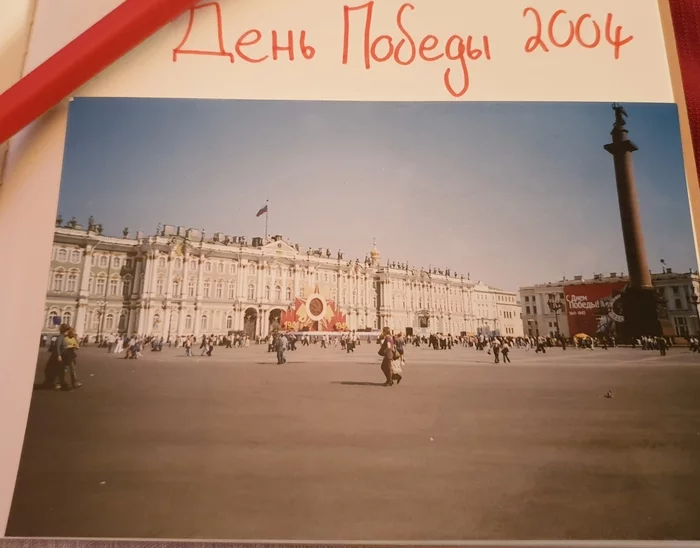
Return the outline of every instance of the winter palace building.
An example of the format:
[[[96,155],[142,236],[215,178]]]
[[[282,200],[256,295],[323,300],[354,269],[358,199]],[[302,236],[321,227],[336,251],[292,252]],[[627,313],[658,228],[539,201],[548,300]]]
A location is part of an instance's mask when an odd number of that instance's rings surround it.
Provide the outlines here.
[[[133,238],[125,228],[122,238],[104,235],[101,226],[90,221],[86,230],[73,219],[65,225],[59,218],[55,231],[45,312],[44,333],[54,333],[61,321],[76,327],[80,335],[96,336],[121,333],[170,337],[191,334],[225,334],[236,330],[263,337],[279,325],[283,313],[310,294],[322,295],[344,315],[346,329],[372,331],[387,325],[395,330],[413,334],[446,333],[487,333],[517,336],[523,333],[520,303],[516,293],[502,291],[444,270],[416,270],[400,264],[382,264],[376,245],[364,261],[350,261],[325,249],[303,250],[278,235],[268,239],[235,237],[217,233],[208,238],[203,231],[165,225],[150,237],[139,232]]]

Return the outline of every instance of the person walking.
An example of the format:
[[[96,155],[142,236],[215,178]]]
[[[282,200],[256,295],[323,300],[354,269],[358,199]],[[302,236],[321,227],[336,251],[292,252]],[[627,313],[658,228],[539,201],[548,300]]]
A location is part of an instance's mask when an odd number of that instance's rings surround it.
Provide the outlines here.
[[[502,359],[503,363],[511,363],[511,361],[509,357],[509,353],[510,347],[507,341],[504,340],[501,347],[501,351]]]
[[[378,353],[382,358],[381,366],[380,367],[386,379],[384,386],[393,386],[391,364],[393,360],[395,347],[393,339],[391,335],[391,331],[389,327],[383,327],[382,334],[383,340]]]
[[[282,364],[286,363],[286,359],[284,353],[287,349],[288,342],[286,337],[283,333],[277,336],[275,343],[277,355],[277,364]]]
[[[398,354],[399,358],[392,360],[392,382],[395,382],[397,385],[401,382],[403,374],[403,365],[405,364],[404,355],[406,342],[401,333],[398,333],[394,341],[396,351],[394,357]]]

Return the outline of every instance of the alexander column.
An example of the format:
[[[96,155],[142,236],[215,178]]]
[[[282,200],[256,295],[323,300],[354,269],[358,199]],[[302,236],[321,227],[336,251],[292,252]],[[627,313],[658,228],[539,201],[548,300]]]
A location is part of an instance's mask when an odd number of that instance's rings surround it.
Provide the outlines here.
[[[659,300],[651,279],[642,230],[638,199],[633,169],[632,153],[639,149],[629,140],[626,125],[627,114],[622,106],[614,103],[615,121],[612,132],[612,143],[604,146],[605,150],[613,156],[621,221],[629,278],[629,284],[622,296],[624,319],[623,327],[624,339],[628,340],[645,336],[658,336],[662,334],[658,304]]]

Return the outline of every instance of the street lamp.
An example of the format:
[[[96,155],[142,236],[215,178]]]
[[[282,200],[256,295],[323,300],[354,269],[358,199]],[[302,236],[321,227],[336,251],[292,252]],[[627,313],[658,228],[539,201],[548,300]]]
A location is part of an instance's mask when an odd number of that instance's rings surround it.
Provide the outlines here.
[[[563,307],[563,303],[555,298],[551,298],[548,300],[548,304],[550,311],[553,311],[555,315],[555,319],[556,335],[557,339],[560,338],[560,334],[558,318],[559,311],[561,311]]]
[[[693,288],[692,296],[691,294],[690,298],[690,302],[694,305],[696,312],[698,324],[698,334],[700,334],[700,298],[697,294]]]

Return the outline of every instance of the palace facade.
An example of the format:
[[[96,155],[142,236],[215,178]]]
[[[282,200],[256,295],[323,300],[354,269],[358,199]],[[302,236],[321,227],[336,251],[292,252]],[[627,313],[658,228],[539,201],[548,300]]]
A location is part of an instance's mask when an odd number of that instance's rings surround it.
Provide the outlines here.
[[[166,225],[150,236],[139,232],[132,238],[126,228],[122,237],[106,236],[91,219],[86,230],[73,219],[66,225],[57,220],[48,284],[43,333],[57,332],[57,324],[63,322],[73,325],[81,335],[98,336],[112,334],[154,335],[169,338],[191,334],[223,334],[240,330],[251,336],[265,336],[280,325],[281,316],[298,300],[313,293],[325,295],[345,316],[347,329],[371,331],[387,326],[405,333],[485,333],[517,336],[523,334],[518,295],[470,281],[447,270],[418,270],[395,264],[381,264],[379,252],[375,246],[365,260],[350,261],[326,249],[304,250],[280,237],[247,239],[217,233],[208,238],[203,231]]]

